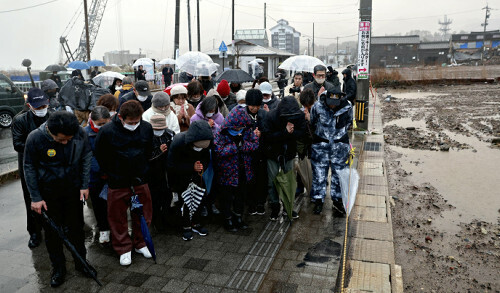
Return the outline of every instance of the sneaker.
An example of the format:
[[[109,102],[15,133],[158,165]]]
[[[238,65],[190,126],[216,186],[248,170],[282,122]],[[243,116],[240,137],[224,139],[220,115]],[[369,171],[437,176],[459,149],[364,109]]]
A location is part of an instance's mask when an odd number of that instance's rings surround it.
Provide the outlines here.
[[[131,252],[128,252],[121,255],[120,256],[120,265],[125,266],[127,266],[131,264]]]
[[[251,215],[257,215],[257,211],[255,207],[249,207],[248,210],[248,214]]]
[[[236,232],[238,231],[234,224],[232,220],[232,218],[227,218],[229,219],[225,219],[224,224],[224,228],[229,232]]]
[[[185,241],[188,241],[193,239],[193,235],[192,230],[191,228],[187,229],[184,229],[183,235],[182,239]]]
[[[345,214],[345,212],[342,200],[340,199],[333,199],[332,210],[341,214]]]
[[[148,248],[146,246],[140,249],[135,249],[135,252],[142,254],[145,258],[152,258],[152,256]]]
[[[273,221],[277,221],[279,218],[279,214],[280,208],[279,204],[275,204],[271,206],[271,211],[270,220]]]
[[[200,235],[201,236],[206,236],[208,233],[208,229],[207,229],[200,225],[202,224],[196,224],[198,225],[193,225],[192,227],[192,231]]]
[[[299,217],[298,213],[294,211],[292,211],[292,219],[298,219]],[[286,211],[285,211],[281,214],[285,217],[288,217],[288,215]]]
[[[220,213],[220,212],[217,208],[215,204],[212,204],[211,206],[211,210],[212,214],[217,215],[221,214]]]
[[[316,199],[315,202],[315,206],[313,210],[313,213],[317,215],[321,214],[323,206],[323,203],[321,199]]]
[[[102,231],[100,232],[99,243],[102,244],[110,242],[110,232],[109,230],[107,231]]]
[[[241,216],[234,216],[234,224],[237,229],[244,230],[248,229],[248,225],[243,221]]]
[[[262,204],[262,206],[260,205],[258,206],[257,206],[256,210],[256,214],[259,215],[265,215],[265,208]]]

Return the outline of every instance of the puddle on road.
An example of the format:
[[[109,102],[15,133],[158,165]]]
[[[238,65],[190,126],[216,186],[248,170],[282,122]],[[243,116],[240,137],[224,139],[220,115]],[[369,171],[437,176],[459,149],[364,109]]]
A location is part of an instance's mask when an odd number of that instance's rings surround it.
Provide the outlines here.
[[[443,214],[443,218],[449,220],[454,224],[462,222],[469,222],[475,219],[496,223],[499,216],[498,211],[500,207],[500,185],[499,174],[500,150],[490,148],[489,144],[479,141],[474,137],[470,137],[446,131],[444,132],[454,140],[471,145],[478,152],[473,152],[473,149],[457,151],[442,152],[422,150],[415,150],[392,146],[389,148],[404,155],[401,159],[401,167],[408,172],[412,172],[410,179],[419,185],[428,182],[435,187],[448,203],[456,207],[454,211],[444,212],[452,215]],[[409,163],[417,161],[421,164]]]
[[[414,120],[413,121],[411,117],[407,118],[402,118],[394,120],[391,121],[384,124],[384,128],[386,126],[394,125],[399,126],[404,128],[409,127],[415,127],[416,129],[423,130],[427,130],[426,121],[424,120]]]
[[[398,99],[418,99],[425,98],[433,96],[445,96],[450,94],[443,93],[439,93],[422,91],[415,92],[415,91],[408,92],[407,90],[401,90],[403,91],[397,90],[390,90],[390,91],[386,93]]]

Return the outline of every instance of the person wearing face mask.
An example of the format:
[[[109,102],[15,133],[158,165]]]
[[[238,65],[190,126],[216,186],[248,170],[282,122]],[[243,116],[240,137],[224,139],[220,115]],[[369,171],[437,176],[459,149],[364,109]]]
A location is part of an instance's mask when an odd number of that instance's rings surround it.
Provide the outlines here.
[[[311,195],[315,201],[314,214],[321,214],[327,190],[328,171],[331,170],[330,195],[332,199],[334,212],[341,214],[345,214],[343,206],[339,180],[337,172],[342,169],[348,167],[346,163],[350,149],[348,130],[353,120],[353,116],[352,105],[340,91],[326,91],[321,95],[320,100],[313,105],[310,116],[310,124],[312,129],[314,129],[314,140],[311,149],[311,162],[314,180],[312,182]]]
[[[321,65],[316,65],[313,70],[314,71],[313,78],[314,76],[314,81],[304,86],[304,89],[311,89],[314,93],[317,101],[319,97],[322,92],[326,90],[334,90],[335,88],[332,84],[327,81],[326,80],[326,72],[327,70],[325,66]],[[340,88],[337,89],[340,90]]]
[[[111,120],[110,114],[107,108],[103,106],[97,106],[91,111],[89,125],[85,128],[90,146],[93,153],[90,170],[89,193],[92,202],[93,210],[97,222],[97,226],[99,230],[99,244],[108,243],[110,240],[110,230],[107,217],[107,202],[105,198],[100,197],[101,193],[107,194],[107,186],[105,189],[106,181],[106,177],[101,170],[95,156],[95,141],[100,128]],[[115,100],[114,96],[111,97]]]
[[[220,95],[226,106],[228,110],[229,111],[230,111],[235,107],[237,103],[236,100],[236,96],[234,92],[231,92],[231,88],[226,80],[222,80],[218,85],[217,87],[217,91]]]
[[[115,91],[114,96],[119,100],[124,95],[132,91],[133,91],[133,80],[132,78],[127,76],[128,77],[123,78],[121,88],[115,88]]]
[[[240,90],[236,95],[236,97],[237,107],[246,108],[246,95],[247,91],[245,90]]]
[[[272,91],[272,87],[270,83],[268,82],[264,82],[260,84],[259,89],[262,92],[263,96],[262,104],[262,108],[267,111],[275,109],[278,105],[279,104],[279,100],[275,97]]]
[[[226,230],[230,232],[235,232],[239,229],[244,230],[249,227],[243,220],[244,203],[250,184],[254,179],[254,171],[252,167],[252,156],[259,146],[258,130],[252,130],[252,121],[245,108],[239,107],[232,110],[225,119],[221,129],[215,134],[214,143],[214,148],[217,159],[217,166],[216,171],[222,197],[223,214],[225,218],[224,225]]]
[[[178,122],[180,128],[180,132],[184,132],[189,128],[190,122],[191,117],[194,115],[195,111],[194,107],[186,101],[187,95],[187,90],[184,86],[180,85],[175,85],[171,90],[171,103],[170,105],[172,110],[175,114],[177,116]]]
[[[151,117],[156,114],[161,114],[165,117],[167,128],[171,130],[176,133],[176,134],[180,132],[179,122],[175,114],[170,107],[170,97],[167,93],[163,92],[156,92],[152,100],[152,106],[147,110],[143,113],[142,118],[144,120],[150,122]]]
[[[114,78],[113,82],[108,88],[111,94],[113,95],[115,94],[117,90],[121,90],[122,88],[122,80],[118,78]]]
[[[189,212],[187,207],[182,208],[183,202],[181,195],[192,181],[199,186],[202,182],[201,176],[208,166],[210,161],[210,149],[213,139],[213,134],[210,125],[204,120],[192,121],[188,130],[177,135],[175,135],[168,152],[167,167],[168,177],[172,191],[179,201],[177,207],[182,210],[183,240],[188,241],[193,239],[193,231],[201,236],[206,236],[209,231],[200,224],[200,207],[194,214],[191,221],[189,216]]]
[[[343,84],[342,92],[344,92],[346,96],[346,99],[351,102],[352,106],[354,103],[356,96],[356,82],[352,77],[351,69],[347,68],[342,71],[343,79],[344,83]]]
[[[47,121],[49,115],[47,111],[49,103],[48,95],[44,95],[43,91],[37,88],[31,88],[28,93],[27,104],[29,110],[15,116],[11,127],[14,150],[18,153],[18,168],[20,176],[27,216],[27,230],[30,236],[28,247],[33,248],[38,247],[41,242],[42,236],[41,231],[42,225],[41,218],[31,210],[31,199],[24,174],[23,163],[26,140],[29,134],[34,130]]]
[[[118,111],[119,111],[122,104],[128,101],[133,100],[139,101],[144,111],[148,110],[151,106],[152,94],[151,94],[149,85],[146,81],[142,80],[140,80],[135,83],[135,88],[134,86],[133,92],[130,92],[124,95],[119,99],[120,105],[118,109]]]
[[[194,108],[198,108],[197,107],[201,102],[205,98],[204,91],[202,84],[197,80],[192,80],[194,81],[189,82],[187,86],[187,102],[193,106]]]
[[[211,96],[205,98],[202,103],[200,103],[196,109],[195,114],[191,118],[191,123],[198,120],[203,120],[207,121],[211,128],[214,134],[219,129],[221,124],[223,123],[224,119],[223,115],[218,111],[218,105],[216,96]]]
[[[170,206],[172,199],[171,191],[168,185],[167,176],[167,159],[168,149],[170,146],[175,133],[167,127],[166,120],[164,115],[155,113],[150,118],[150,122],[153,128],[154,135],[153,140],[153,149],[152,156],[149,161],[150,166],[149,173],[149,180],[148,184],[151,194],[153,211],[152,226],[159,232],[163,232],[167,224],[166,220],[167,212]]]
[[[248,195],[248,211],[249,215],[265,215],[265,205],[268,194],[268,190],[267,186],[268,182],[267,169],[267,160],[264,152],[265,146],[265,142],[261,133],[264,128],[264,122],[266,119],[268,112],[261,108],[263,95],[260,90],[255,89],[251,89],[246,92],[245,98],[246,108],[247,112],[251,119],[252,123],[251,127],[253,131],[257,130],[256,134],[259,138],[259,147],[253,154],[252,160],[253,170],[255,170],[255,180],[250,183],[250,187],[249,189],[253,191],[250,197]]]
[[[48,98],[49,100],[49,110],[51,111],[55,111],[59,110],[60,106],[60,103],[57,97],[58,92],[59,90],[59,86],[51,79],[46,79],[48,80],[44,80],[41,84],[41,88],[42,90]]]
[[[26,142],[24,154],[24,173],[31,199],[31,208],[40,215],[43,210],[55,222],[64,227],[64,234],[73,245],[83,259],[87,258],[86,254],[83,211],[83,203],[89,196],[89,182],[92,153],[85,130],[79,126],[76,116],[65,111],[58,111],[51,114],[45,123],[29,134]],[[47,251],[53,268],[50,283],[51,287],[57,287],[64,283],[66,272],[66,261],[63,249],[63,242],[58,233],[47,222],[43,221]],[[89,277],[88,272],[74,255],[74,268]]]
[[[143,205],[143,214],[149,226],[152,216],[152,208],[150,192],[146,179],[149,171],[149,159],[151,158],[153,141],[153,130],[151,124],[142,120],[143,109],[139,101],[132,100],[123,103],[118,114],[114,116],[111,122],[100,128],[96,140],[96,149],[95,154],[100,167],[108,179],[108,222],[110,227],[112,246],[120,258],[120,264],[125,266],[131,264],[131,253],[132,249],[148,258],[152,257],[144,242],[140,228],[140,220],[137,214],[132,212],[132,238],[128,235],[127,210],[130,205],[130,200],[133,195],[132,186],[139,198],[139,202]]]
[[[119,104],[118,101],[115,96],[114,96],[110,94],[106,94],[106,95],[101,96],[98,100],[96,104],[98,106],[103,106],[107,108],[110,114],[110,116],[112,119],[115,114]]]

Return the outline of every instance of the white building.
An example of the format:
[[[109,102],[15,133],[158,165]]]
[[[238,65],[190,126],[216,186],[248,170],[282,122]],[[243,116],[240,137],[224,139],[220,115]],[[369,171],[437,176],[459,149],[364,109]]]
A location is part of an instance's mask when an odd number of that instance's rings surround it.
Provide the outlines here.
[[[283,19],[279,19],[277,25],[271,28],[270,28],[272,43],[272,47],[295,54],[299,54],[300,40],[301,33],[297,31],[289,25],[288,21]]]

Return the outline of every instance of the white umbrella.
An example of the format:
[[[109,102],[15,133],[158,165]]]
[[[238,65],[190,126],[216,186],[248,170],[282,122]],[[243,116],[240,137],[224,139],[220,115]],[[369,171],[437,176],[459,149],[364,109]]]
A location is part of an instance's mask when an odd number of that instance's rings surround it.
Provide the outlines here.
[[[311,56],[304,55],[300,55],[298,56],[294,56],[287,59],[278,67],[282,69],[294,71],[299,71],[314,72],[314,67],[317,65],[323,65],[326,69],[326,65],[319,59]]]
[[[148,58],[140,58],[136,60],[132,66],[134,67],[138,66],[143,65],[143,66],[148,65],[152,66],[154,62],[153,61],[152,59]]]
[[[257,58],[252,61],[256,61],[258,63],[265,63],[265,61],[264,60],[260,58]]]
[[[92,79],[95,84],[101,86],[109,86],[113,81],[116,78],[123,80],[124,77],[125,79],[125,75],[123,75],[117,72],[110,71],[106,71],[106,72],[100,74],[96,76]]]
[[[212,61],[212,63],[204,61],[200,61],[196,66],[195,71],[193,75],[198,76],[209,76],[215,72],[217,71],[217,66]]]
[[[176,64],[175,60],[171,58],[165,58],[167,59],[162,59],[159,63],[160,65],[164,65],[168,64],[171,65]]]
[[[179,69],[193,75],[196,75],[196,68],[199,62],[208,62],[209,64],[213,63],[212,59],[207,54],[200,52],[194,51],[190,51],[178,57],[176,61],[176,64]]]

